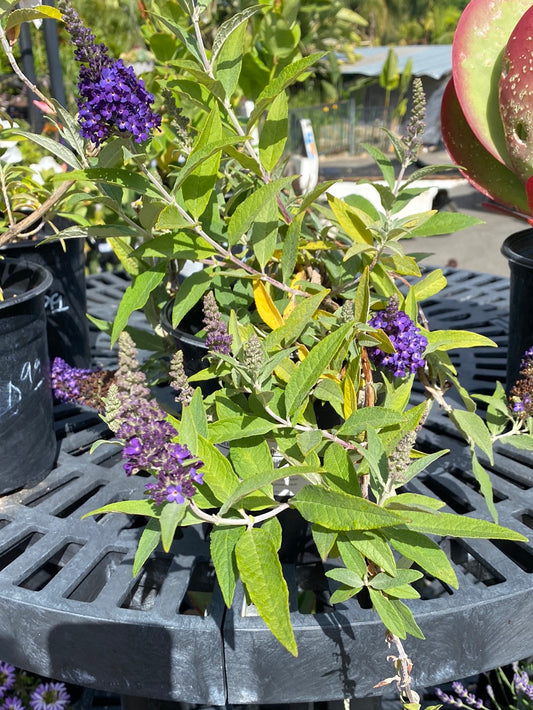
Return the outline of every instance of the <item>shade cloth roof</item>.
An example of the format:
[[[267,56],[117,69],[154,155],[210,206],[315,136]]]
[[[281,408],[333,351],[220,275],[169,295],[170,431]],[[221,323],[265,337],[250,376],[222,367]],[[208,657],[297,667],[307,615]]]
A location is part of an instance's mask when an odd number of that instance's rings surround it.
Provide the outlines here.
[[[413,64],[412,68],[414,76],[426,76],[438,80],[450,74],[452,67],[452,44],[444,45],[419,45],[397,46],[393,47],[398,59],[398,68],[402,72],[408,59],[411,56]],[[339,53],[340,70],[343,75],[355,74],[369,76],[379,76],[386,60],[390,47],[386,46],[379,46],[375,47],[355,47],[354,52],[362,58],[353,63],[346,63],[346,56]]]

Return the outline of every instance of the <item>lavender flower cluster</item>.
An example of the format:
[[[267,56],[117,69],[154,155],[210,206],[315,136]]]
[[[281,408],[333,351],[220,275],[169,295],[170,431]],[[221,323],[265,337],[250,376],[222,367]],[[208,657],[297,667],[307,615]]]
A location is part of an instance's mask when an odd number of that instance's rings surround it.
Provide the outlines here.
[[[65,710],[70,703],[70,696],[64,684],[60,682],[48,682],[28,674],[5,662],[0,662],[0,709],[5,710]]]
[[[146,484],[146,490],[157,505],[167,502],[183,503],[196,493],[195,485],[203,483],[203,462],[193,456],[187,447],[176,442],[176,431],[167,419],[167,415],[155,400],[151,399],[145,376],[139,367],[134,344],[130,336],[125,332],[119,337],[119,367],[115,377],[115,384],[110,388],[106,404],[106,416],[108,425],[125,444],[122,453],[125,473],[129,476],[145,470],[155,476],[155,481]]]
[[[462,683],[457,681],[452,684],[452,688],[455,695],[445,693],[440,688],[436,688],[435,692],[440,701],[446,705],[450,705],[454,707],[473,708],[476,710],[481,710],[485,708],[483,701],[467,690]]]
[[[533,415],[533,346],[524,353],[521,363],[517,381],[510,392],[509,399],[509,405],[512,411],[520,416],[525,418]]]
[[[398,310],[398,299],[391,298],[386,309],[378,311],[369,319],[369,325],[375,328],[381,328],[386,333],[395,349],[394,353],[386,353],[377,346],[368,348],[368,356],[376,366],[389,370],[394,376],[403,377],[409,374],[414,374],[418,368],[425,366],[425,361],[422,355],[428,344],[427,338],[421,334],[420,330],[405,312]]]
[[[61,402],[70,402],[75,401],[81,394],[81,383],[92,374],[92,370],[70,366],[66,361],[57,356],[52,362],[51,373],[51,378],[53,394],[55,399]]]
[[[98,146],[117,130],[122,134],[130,134],[137,143],[147,140],[152,130],[159,127],[161,123],[161,117],[152,111],[151,105],[154,101],[154,96],[145,89],[143,80],[137,78],[132,67],[126,67],[121,60],[112,60],[105,44],[97,44],[94,35],[84,25],[76,11],[67,0],[61,0],[59,4],[66,26],[75,47],[75,59],[81,63],[78,86],[79,94],[77,101],[79,112],[80,134]]]

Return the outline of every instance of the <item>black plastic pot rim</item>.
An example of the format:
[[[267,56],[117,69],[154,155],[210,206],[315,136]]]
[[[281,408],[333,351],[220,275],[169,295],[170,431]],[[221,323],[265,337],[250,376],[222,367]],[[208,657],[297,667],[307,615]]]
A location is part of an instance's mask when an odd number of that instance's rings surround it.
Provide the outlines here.
[[[23,292],[15,297],[7,297],[6,300],[0,302],[0,312],[9,308],[16,304],[19,304],[28,301],[46,291],[52,285],[53,279],[52,275],[49,270],[39,264],[30,262],[25,260],[18,260],[6,258],[0,258],[1,262],[13,267],[31,271],[38,273],[40,277],[40,281],[30,289]]]
[[[186,344],[194,346],[206,351],[208,350],[205,339],[200,338],[177,327],[172,327],[172,317],[173,299],[164,306],[161,314],[160,323],[165,333],[171,336],[177,337]]]
[[[512,234],[506,238],[501,247],[501,253],[511,262],[533,268],[533,229],[529,228]]]

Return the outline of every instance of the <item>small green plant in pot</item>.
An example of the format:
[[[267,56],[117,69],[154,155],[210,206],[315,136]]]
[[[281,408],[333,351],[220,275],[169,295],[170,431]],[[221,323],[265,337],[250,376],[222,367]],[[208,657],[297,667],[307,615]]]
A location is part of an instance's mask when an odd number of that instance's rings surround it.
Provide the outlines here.
[[[67,0],[58,3],[81,64],[77,118],[55,107],[70,143],[61,149],[75,190],[90,191],[113,211],[105,224],[68,229],[64,234],[107,236],[132,279],[112,324],[99,323],[120,346],[118,372],[107,396],[105,418],[121,448],[126,475],[149,472],[144,499],[113,502],[94,513],[136,513],[150,519],[140,538],[132,573],[137,574],[157,546],[171,550],[179,526],[209,524],[212,560],[224,601],[230,606],[240,578],[249,600],[282,646],[279,653],[298,654],[280,555],[283,533],[280,517],[294,510],[310,528],[317,554],[334,564],[328,575],[334,604],[359,594],[367,595],[385,625],[387,642],[395,646],[403,680],[399,691],[407,707],[420,707],[402,640],[423,634],[405,601],[419,596],[414,586],[425,572],[456,587],[455,570],[431,535],[525,540],[521,534],[492,522],[445,513],[437,500],[412,493],[404,486],[446,452],[423,453],[416,451],[416,435],[434,403],[445,409],[468,445],[474,471],[493,517],[497,518],[488,474],[479,461],[480,450],[491,460],[494,440],[533,445],[527,421],[507,409],[500,387],[495,395],[490,426],[477,414],[474,400],[461,386],[448,353],[451,349],[494,346],[485,336],[464,331],[432,331],[423,314],[423,303],[446,287],[442,270],[422,274],[416,256],[404,251],[410,237],[449,233],[476,221],[455,213],[426,212],[402,217],[402,210],[420,192],[415,182],[443,166],[408,172],[418,157],[426,105],[420,81],[415,82],[413,114],[403,140],[390,133],[396,165],[381,151],[369,147],[383,174],[380,211],[360,196],[344,201],[327,194],[328,182],[303,198],[292,192],[293,175],[284,175],[284,149],[287,140],[289,88],[308,74],[321,56],[296,56],[286,65],[255,74],[255,107],[244,126],[235,110],[250,83],[243,74],[258,46],[253,40],[265,16],[290,24],[295,18],[278,3],[249,7],[220,26],[209,44],[202,35],[203,2],[154,3],[145,31],[157,60],[149,86],[99,44]],[[161,310],[169,310],[175,328],[200,304],[201,313],[195,324],[208,353],[200,371],[188,377],[182,351],[166,340],[172,359],[167,375],[176,394],[176,405],[170,414],[151,396],[148,377],[137,361],[136,346],[162,348]],[[150,339],[128,327],[129,316],[141,307],[154,327]],[[274,495],[273,484],[290,476],[301,484],[282,499]],[[426,395],[417,403],[410,397],[416,380]],[[444,395],[453,386],[461,405],[451,405]],[[200,268],[183,270],[187,259]]]
[[[455,32],[452,55],[453,75],[444,94],[441,112],[443,138],[449,154],[472,185],[511,215],[526,222],[530,222],[533,208],[533,135],[531,117],[533,97],[533,75],[529,61],[532,47],[533,7],[529,0],[507,0],[494,2],[471,0],[463,12]],[[511,388],[516,378],[523,353],[533,344],[533,323],[528,305],[533,287],[533,233],[530,229],[511,234],[504,243],[502,251],[509,260],[511,273],[510,319],[507,378],[507,388]]]

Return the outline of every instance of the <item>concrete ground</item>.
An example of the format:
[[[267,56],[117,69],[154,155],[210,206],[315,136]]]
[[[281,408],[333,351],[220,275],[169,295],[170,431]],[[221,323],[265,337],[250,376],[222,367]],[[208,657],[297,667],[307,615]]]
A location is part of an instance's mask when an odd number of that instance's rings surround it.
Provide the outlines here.
[[[504,239],[510,234],[528,227],[527,223],[509,216],[498,213],[485,207],[487,200],[454,170],[440,172],[435,178],[435,183],[444,185],[434,205],[479,217],[484,223],[460,231],[454,234],[412,240],[406,250],[410,252],[430,252],[424,263],[433,266],[455,266],[461,269],[476,271],[505,276],[509,275],[508,263],[500,251]],[[320,156],[320,180],[338,179],[347,182],[352,182],[364,178],[374,179],[380,177],[379,171],[367,155],[359,156],[339,155],[339,156]],[[420,163],[438,165],[451,164],[446,151],[433,151],[420,154]]]

